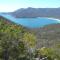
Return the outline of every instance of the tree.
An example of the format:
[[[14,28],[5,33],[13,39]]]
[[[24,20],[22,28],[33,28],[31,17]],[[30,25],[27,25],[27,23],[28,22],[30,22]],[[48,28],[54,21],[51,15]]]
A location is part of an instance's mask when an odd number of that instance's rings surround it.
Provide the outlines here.
[[[36,46],[36,36],[35,38],[34,34],[27,32],[25,34],[24,32],[23,40],[25,43],[26,48],[27,47],[30,57],[31,58],[32,58],[32,54],[34,53]],[[31,60],[33,59],[29,59]]]

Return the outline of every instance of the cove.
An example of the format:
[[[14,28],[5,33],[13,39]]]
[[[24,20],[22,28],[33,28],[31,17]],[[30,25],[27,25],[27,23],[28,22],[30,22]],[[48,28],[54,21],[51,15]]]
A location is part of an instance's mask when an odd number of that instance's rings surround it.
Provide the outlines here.
[[[44,27],[46,25],[55,24],[60,23],[60,20],[58,19],[46,18],[39,18],[41,17],[33,18],[16,18],[8,14],[0,14],[0,16],[2,16],[7,19],[15,23],[23,26],[29,28],[37,28]]]

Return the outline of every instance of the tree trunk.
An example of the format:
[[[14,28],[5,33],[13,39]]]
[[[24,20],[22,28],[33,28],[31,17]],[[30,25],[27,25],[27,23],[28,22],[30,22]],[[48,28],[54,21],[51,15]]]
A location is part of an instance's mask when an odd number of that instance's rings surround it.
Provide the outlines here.
[[[8,49],[5,49],[4,54],[3,52],[3,56],[4,60],[9,60],[9,56]]]

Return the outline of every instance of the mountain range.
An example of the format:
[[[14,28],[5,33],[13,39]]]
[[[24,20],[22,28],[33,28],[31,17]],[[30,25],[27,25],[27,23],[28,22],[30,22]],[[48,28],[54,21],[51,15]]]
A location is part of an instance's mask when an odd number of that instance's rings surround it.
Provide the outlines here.
[[[34,8],[28,7],[30,8],[22,8],[10,13],[12,15],[17,18],[29,18],[42,17],[47,17],[56,18],[60,19],[60,8]]]

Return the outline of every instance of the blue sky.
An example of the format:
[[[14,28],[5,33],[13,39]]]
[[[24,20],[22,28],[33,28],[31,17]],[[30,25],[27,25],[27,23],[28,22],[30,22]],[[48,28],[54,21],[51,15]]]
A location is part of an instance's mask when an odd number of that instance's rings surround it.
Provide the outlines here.
[[[55,8],[60,7],[60,0],[0,0],[0,12],[10,12],[20,8],[25,8],[29,7],[40,8],[53,8],[57,7]]]

